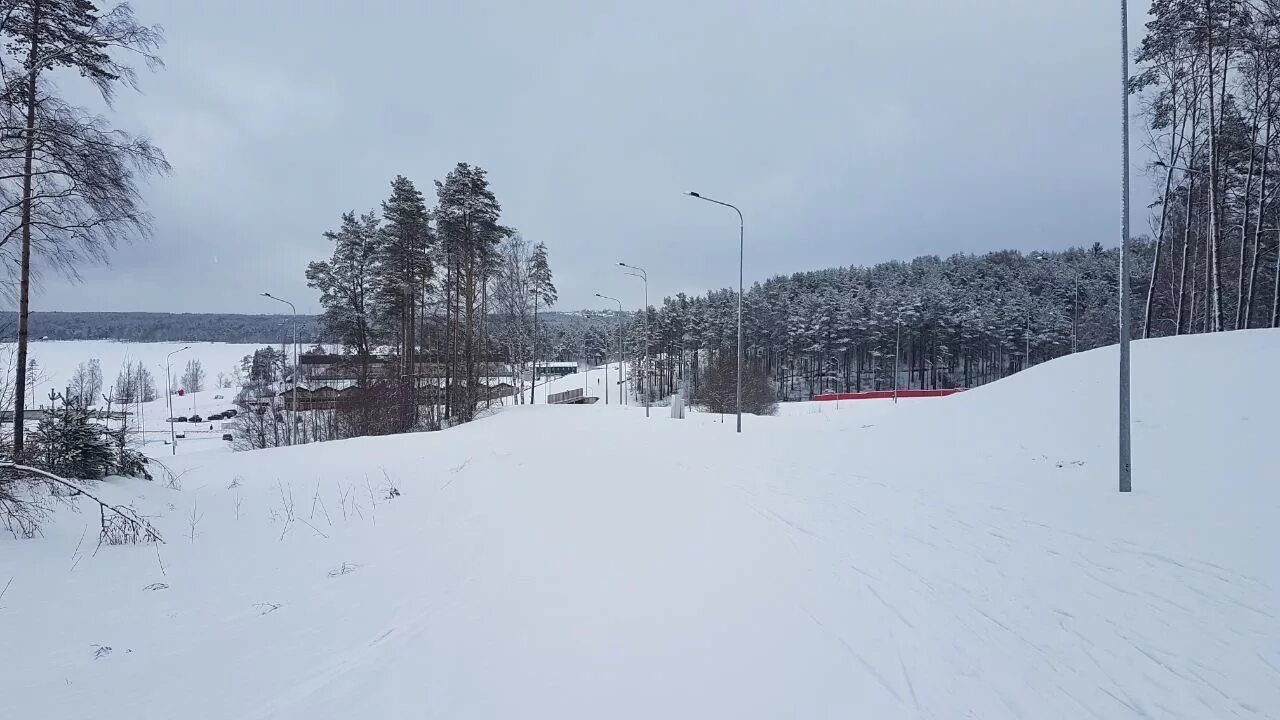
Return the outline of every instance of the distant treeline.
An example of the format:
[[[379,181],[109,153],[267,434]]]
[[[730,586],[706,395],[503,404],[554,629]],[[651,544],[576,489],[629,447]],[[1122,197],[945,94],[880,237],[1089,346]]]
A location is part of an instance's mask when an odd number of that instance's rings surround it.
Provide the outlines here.
[[[208,313],[102,312],[31,312],[29,333],[33,340],[115,340],[131,342],[162,342],[171,341],[194,342],[261,343],[265,345],[278,345],[292,340],[292,316]],[[324,335],[319,316],[299,315],[299,341],[307,346],[335,342]],[[13,342],[17,337],[18,317],[14,311],[0,311],[0,341]],[[549,327],[556,328],[565,323],[571,313],[544,312]]]
[[[29,330],[31,339],[70,340],[115,340],[135,342],[175,341],[279,344],[292,339],[292,316],[206,313],[104,312],[31,312]],[[324,342],[319,321],[316,316],[299,316],[299,338],[306,343]],[[16,340],[19,317],[16,312],[2,312],[0,316],[0,338],[7,341]]]

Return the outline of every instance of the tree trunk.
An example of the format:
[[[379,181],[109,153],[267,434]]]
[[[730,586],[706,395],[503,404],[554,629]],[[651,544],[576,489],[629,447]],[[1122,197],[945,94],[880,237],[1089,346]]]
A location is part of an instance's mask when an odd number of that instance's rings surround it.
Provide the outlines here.
[[[1207,35],[1209,66],[1208,81],[1209,145],[1208,213],[1207,262],[1209,304],[1206,308],[1206,331],[1214,332],[1222,329],[1221,263],[1219,248],[1217,193],[1217,177],[1218,159],[1216,135],[1217,131],[1217,122],[1215,114],[1215,86],[1213,64],[1212,31]],[[1212,26],[1212,0],[1206,0],[1206,8],[1210,26]],[[1224,55],[1224,69],[1228,61]]]
[[[1149,337],[1153,318],[1152,313],[1156,285],[1160,270],[1161,257],[1168,214],[1169,197],[1173,176],[1181,150],[1183,130],[1171,131],[1169,158],[1161,203],[1161,210],[1151,274],[1148,285],[1142,338]],[[1173,96],[1171,103],[1174,115],[1170,127],[1177,127],[1176,85],[1172,83],[1170,91]]]
[[[1237,303],[1234,330],[1244,327],[1248,313],[1245,301],[1245,276],[1251,196],[1256,165],[1256,147],[1260,121],[1258,115],[1260,100],[1255,82],[1255,100],[1249,150],[1250,156],[1243,196],[1243,215],[1240,226],[1239,251],[1238,257],[1236,299]],[[1261,207],[1259,207],[1259,225],[1261,225]],[[1265,160],[1262,171],[1265,177]]]
[[[1260,186],[1258,197],[1258,216],[1252,241],[1252,251],[1249,265],[1247,289],[1243,303],[1243,328],[1248,329],[1252,323],[1252,312],[1259,267],[1260,252],[1267,197],[1268,166],[1272,139],[1273,116],[1272,97],[1272,80],[1270,68],[1268,68],[1267,88],[1265,106],[1265,111],[1267,116],[1264,137]]]
[[[532,339],[531,356],[532,354],[531,371],[531,383],[529,404],[533,405],[536,401],[536,391],[537,381],[536,366],[539,355],[538,350],[538,325],[537,321],[538,311],[538,290],[537,283],[535,280],[534,291],[534,297],[533,314],[531,334]]]
[[[23,459],[25,448],[25,395],[29,334],[29,305],[31,264],[33,164],[35,137],[39,34],[41,0],[33,0],[30,44],[26,83],[26,135],[24,145],[24,167],[21,218],[22,223],[18,346],[16,362],[13,452],[13,458],[19,461]]]

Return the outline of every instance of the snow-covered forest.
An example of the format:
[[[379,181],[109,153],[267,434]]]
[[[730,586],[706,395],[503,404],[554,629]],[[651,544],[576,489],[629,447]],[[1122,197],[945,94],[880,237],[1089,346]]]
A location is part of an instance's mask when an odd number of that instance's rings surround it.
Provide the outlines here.
[[[1276,0],[1155,0],[1145,35],[1136,55],[1138,70],[1130,85],[1141,101],[1148,132],[1152,179],[1156,186],[1150,233],[1156,244],[1135,318],[1144,336],[1280,326],[1280,206],[1276,201],[1278,165],[1274,149],[1280,137],[1280,3]]]
[[[1117,337],[1118,252],[1095,244],[1092,248],[1024,254],[1011,251],[940,258],[931,256],[867,267],[840,267],[776,277],[749,287],[744,298],[744,343],[746,357],[774,378],[782,400],[804,399],[821,392],[849,392],[892,387],[895,343],[900,349],[898,386],[905,388],[974,387],[1060,355],[1114,343]],[[677,296],[650,310],[651,356],[663,392],[672,392],[682,378],[681,364],[693,370],[701,352],[734,353],[736,345],[736,290],[724,289],[699,297]],[[627,325],[628,355],[642,357],[643,317],[636,317]],[[1150,255],[1152,244],[1138,241],[1133,252],[1138,259]]]

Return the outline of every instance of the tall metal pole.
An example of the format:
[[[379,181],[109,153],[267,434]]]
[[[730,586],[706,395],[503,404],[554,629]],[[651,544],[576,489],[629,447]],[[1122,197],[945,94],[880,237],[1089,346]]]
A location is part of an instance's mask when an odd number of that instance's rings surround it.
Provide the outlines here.
[[[623,360],[622,323],[622,305],[621,301],[615,298],[596,293],[596,297],[612,301],[618,303],[618,338],[619,378],[619,404],[623,405],[623,375],[622,364]],[[606,389],[606,405],[608,388],[607,369],[608,365],[606,357],[606,371],[605,375]]]
[[[1130,343],[1129,275],[1130,201],[1129,99],[1128,0],[1121,0],[1122,96],[1122,228],[1120,270],[1120,353],[1119,388],[1119,492],[1131,492],[1131,450]]]
[[[171,359],[172,355],[188,350],[191,346],[185,346],[169,353],[166,357],[166,379],[167,401],[169,413],[169,421],[171,433],[171,455],[176,455],[176,433],[174,427],[174,420],[172,400],[171,365]],[[145,428],[144,430],[144,445],[145,443]]]
[[[1079,288],[1078,290],[1079,272],[1077,268],[1073,273],[1074,287],[1072,323],[1071,346],[1071,351],[1073,354],[1077,352],[1077,321]]]
[[[739,215],[740,225],[739,284],[737,316],[737,367],[736,390],[737,433],[742,433],[742,378],[744,358],[742,322],[743,318],[743,294],[744,238],[744,219],[740,209],[731,204],[705,197],[696,192],[690,191],[689,196],[733,209]]]
[[[1031,328],[1031,319],[1030,312],[1028,312],[1024,339],[1025,341],[1024,366],[1024,370],[1030,368],[1030,350]]]
[[[638,267],[619,262],[619,266],[638,271],[638,275],[634,273],[626,273],[642,279],[644,283],[644,295],[645,299],[644,310],[644,349],[642,363],[642,373],[640,377],[640,385],[644,398],[644,404],[647,418],[650,417],[650,387],[651,383],[648,362],[648,353],[650,341],[649,324],[649,305],[647,279],[647,271]]]
[[[289,433],[290,444],[296,444],[295,439],[297,424],[297,414],[299,410],[297,396],[297,390],[299,378],[298,357],[298,332],[296,308],[293,303],[263,291],[262,296],[286,304],[291,308],[293,316],[293,372],[292,403],[294,415],[290,424]]]
[[[897,313],[895,346],[893,387],[894,387],[893,398],[895,405],[898,401],[899,373],[900,344],[901,328],[901,309],[899,308]]]

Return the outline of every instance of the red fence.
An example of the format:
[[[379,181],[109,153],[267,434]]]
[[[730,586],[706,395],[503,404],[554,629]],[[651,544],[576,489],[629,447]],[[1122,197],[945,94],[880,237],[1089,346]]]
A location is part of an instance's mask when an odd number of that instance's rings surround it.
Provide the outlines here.
[[[892,399],[895,395],[895,391],[875,391],[856,393],[841,393],[816,395],[812,397],[812,401],[856,400],[879,399]],[[898,398],[908,398],[942,397],[965,391],[964,387],[954,389],[922,390],[909,390],[903,389],[896,392]]]

